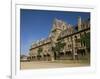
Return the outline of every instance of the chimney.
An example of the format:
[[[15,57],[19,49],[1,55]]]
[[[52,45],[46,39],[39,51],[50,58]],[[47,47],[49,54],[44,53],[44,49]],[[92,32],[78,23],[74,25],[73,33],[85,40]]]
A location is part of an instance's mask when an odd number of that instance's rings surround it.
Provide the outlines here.
[[[81,18],[82,17],[78,16],[78,30],[79,32],[82,28],[82,25]]]

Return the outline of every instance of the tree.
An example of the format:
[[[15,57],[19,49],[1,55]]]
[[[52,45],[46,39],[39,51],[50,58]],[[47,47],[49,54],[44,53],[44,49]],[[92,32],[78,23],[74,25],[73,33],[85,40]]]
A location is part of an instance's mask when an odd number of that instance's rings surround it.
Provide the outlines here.
[[[40,48],[38,50],[38,55],[40,55],[40,54],[43,50],[44,49]]]
[[[22,59],[27,56],[25,55],[20,55],[20,59]]]
[[[66,44],[67,43],[65,43],[61,41],[57,41],[59,42],[55,43],[55,47],[52,47],[52,51],[54,52],[54,59],[56,59],[57,54],[59,56],[60,55],[60,51],[63,49]]]
[[[90,32],[87,33],[81,36],[81,43],[83,43],[86,47],[86,51],[87,49],[90,53]]]
[[[40,55],[43,50],[44,49],[40,48],[36,51],[38,51],[38,55],[37,56],[40,61],[40,59],[41,55]]]

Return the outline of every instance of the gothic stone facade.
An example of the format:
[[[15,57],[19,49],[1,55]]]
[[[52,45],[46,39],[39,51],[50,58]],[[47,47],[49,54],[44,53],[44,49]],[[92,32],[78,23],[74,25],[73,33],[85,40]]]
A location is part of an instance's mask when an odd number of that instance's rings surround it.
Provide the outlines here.
[[[73,25],[68,24],[65,22],[61,20],[55,19],[53,23],[53,26],[49,35],[48,38],[44,39],[40,39],[42,40],[36,42],[32,44],[31,48],[29,50],[29,54],[28,59],[34,61],[41,61],[39,60],[44,61],[54,60],[57,59],[55,60],[61,59],[59,60],[66,59],[89,59],[90,57],[90,51],[87,51],[86,44],[81,42],[80,39],[81,41],[81,36],[84,35],[86,35],[88,32],[90,35],[90,21],[89,19],[85,20],[82,20],[81,17],[78,17],[78,21],[76,26],[71,26]],[[65,45],[62,50],[60,50],[59,52],[55,52],[55,54],[53,50],[52,52],[52,47],[55,47],[55,44],[61,40],[64,40],[62,41],[66,44]]]

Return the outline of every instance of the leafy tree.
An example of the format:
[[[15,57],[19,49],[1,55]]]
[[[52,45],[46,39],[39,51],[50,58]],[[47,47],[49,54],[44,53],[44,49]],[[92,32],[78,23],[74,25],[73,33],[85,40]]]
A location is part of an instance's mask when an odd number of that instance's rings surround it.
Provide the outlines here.
[[[85,45],[87,50],[90,51],[90,33],[91,32],[87,33],[81,36],[81,42]]]
[[[52,51],[54,52],[54,58],[55,60],[57,55],[55,54],[58,54],[58,57],[61,50],[63,49],[66,44],[66,43],[61,42],[63,41],[57,41],[59,42],[55,43],[55,47],[52,47]]]
[[[21,54],[20,59],[24,59],[22,58],[26,57],[26,55],[22,55]]]
[[[38,50],[38,55],[40,55],[40,54],[43,50],[44,49],[40,48]]]
[[[36,51],[38,51],[38,55],[37,56],[40,61],[41,54],[40,56],[40,54],[43,50],[44,49],[40,48]]]

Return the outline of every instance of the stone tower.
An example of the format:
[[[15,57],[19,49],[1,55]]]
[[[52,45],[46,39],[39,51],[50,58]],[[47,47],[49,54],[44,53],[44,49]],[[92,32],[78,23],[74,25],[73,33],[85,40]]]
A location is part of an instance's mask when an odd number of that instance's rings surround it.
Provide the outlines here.
[[[53,23],[53,27],[52,27],[50,35],[49,35],[51,39],[51,48],[54,47],[56,46],[54,45],[58,42],[57,39],[58,39],[60,34],[61,34],[62,31],[66,29],[66,24],[61,20],[55,19]],[[54,54],[51,49],[52,55],[51,53],[52,58],[52,62],[54,59]]]
[[[58,38],[62,31],[66,30],[66,23],[65,22],[61,20],[55,19],[53,23],[53,27],[52,28],[49,36],[53,37],[52,38],[52,41],[56,43]]]
[[[81,18],[82,17],[78,16],[78,31],[82,30],[82,23]]]

